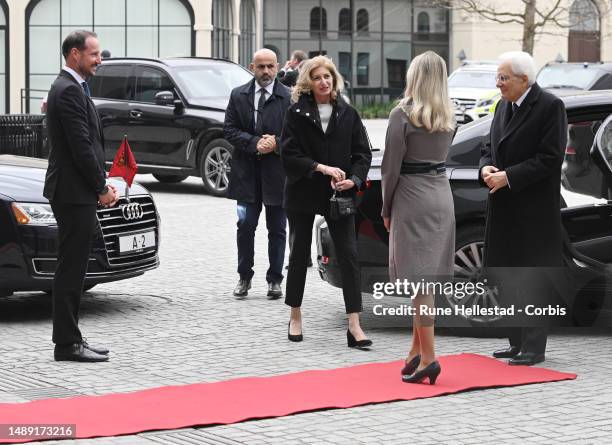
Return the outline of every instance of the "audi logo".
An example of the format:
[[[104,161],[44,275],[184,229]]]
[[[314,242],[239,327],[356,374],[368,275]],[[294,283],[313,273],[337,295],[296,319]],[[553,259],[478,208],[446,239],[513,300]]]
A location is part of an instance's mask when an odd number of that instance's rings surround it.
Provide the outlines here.
[[[125,220],[133,220],[140,219],[144,216],[144,211],[139,203],[129,203],[131,204],[120,205],[120,209]]]

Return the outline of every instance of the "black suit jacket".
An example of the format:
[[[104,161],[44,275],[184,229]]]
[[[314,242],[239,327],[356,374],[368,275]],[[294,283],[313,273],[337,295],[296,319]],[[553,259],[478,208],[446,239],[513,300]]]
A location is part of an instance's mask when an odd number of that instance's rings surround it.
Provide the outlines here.
[[[484,186],[480,173],[483,166],[492,165],[506,172],[510,186],[489,195],[485,239],[485,266],[562,266],[562,228],[560,214],[560,190],[561,168],[567,141],[567,117],[563,102],[557,97],[541,89],[535,83],[518,110],[510,119],[511,103],[502,100],[497,106],[491,128],[489,143],[485,145],[480,162],[479,179]]]
[[[43,194],[49,200],[61,203],[80,204],[96,204],[105,185],[106,177],[104,166],[103,134],[101,124],[93,102],[85,94],[83,88],[70,73],[62,70],[52,85],[48,95],[47,122],[51,147]]]
[[[282,83],[288,87],[293,87],[296,85],[299,74],[300,73],[296,70],[293,70],[289,71],[283,72],[282,77],[279,72],[279,78],[281,83]]]
[[[325,133],[322,128],[317,106],[311,94],[306,93],[301,95],[297,103],[292,104],[285,117],[281,141],[281,159],[287,176],[284,207],[289,210],[300,212],[324,214],[329,213],[329,200],[333,192],[330,183],[331,178],[313,170],[314,162],[342,169],[346,173],[346,177],[353,180],[357,185],[344,195],[355,194],[358,188],[365,184],[370,166],[372,156],[368,136],[357,111],[340,97],[336,101]]]
[[[261,181],[262,198],[263,204],[277,206],[282,205],[283,195],[283,186],[285,178],[278,152],[269,153],[265,155],[259,155],[256,148],[258,142],[261,138],[261,134],[255,134],[254,111],[255,79],[246,84],[236,88],[232,91],[225,116],[224,129],[224,137],[234,146],[228,191],[228,197],[239,201],[253,203],[257,200],[256,188],[257,181]],[[280,136],[285,113],[289,105],[290,93],[288,88],[276,81],[273,90],[273,94],[267,99],[260,117],[263,121],[262,134],[272,134],[276,136],[277,148],[280,147]]]

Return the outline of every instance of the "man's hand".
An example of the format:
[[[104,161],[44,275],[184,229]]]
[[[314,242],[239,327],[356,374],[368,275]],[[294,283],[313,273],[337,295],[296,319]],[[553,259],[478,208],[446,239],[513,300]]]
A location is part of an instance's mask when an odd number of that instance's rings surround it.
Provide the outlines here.
[[[108,190],[105,194],[99,195],[99,204],[105,207],[111,207],[115,205],[119,198],[119,195],[115,187],[111,185],[108,185]]]
[[[498,171],[499,171],[499,169],[493,166],[488,165],[490,166],[484,166],[481,170],[481,175],[484,182],[488,185],[487,180],[490,175]]]
[[[257,151],[262,154],[272,153],[276,148],[276,140],[274,136],[265,134],[261,138],[257,144]]]
[[[507,186],[508,184],[507,176],[505,171],[497,171],[497,172],[490,174],[485,181],[487,185],[490,189],[491,194],[502,188]]]

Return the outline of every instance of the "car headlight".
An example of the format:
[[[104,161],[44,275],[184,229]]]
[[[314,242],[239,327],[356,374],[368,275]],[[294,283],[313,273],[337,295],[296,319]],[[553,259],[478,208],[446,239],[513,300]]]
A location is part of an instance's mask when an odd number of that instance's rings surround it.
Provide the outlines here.
[[[12,205],[12,209],[16,220],[19,225],[55,225],[56,221],[52,210],[50,204],[30,203],[20,203],[14,202]]]
[[[485,99],[487,100],[482,100],[477,103],[476,106],[477,107],[484,107],[493,105],[496,99]]]

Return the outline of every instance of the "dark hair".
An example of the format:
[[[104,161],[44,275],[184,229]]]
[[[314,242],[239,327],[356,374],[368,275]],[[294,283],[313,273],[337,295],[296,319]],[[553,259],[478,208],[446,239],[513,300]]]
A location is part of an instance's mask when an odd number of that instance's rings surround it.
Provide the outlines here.
[[[97,38],[97,34],[93,32],[85,30],[77,30],[70,33],[64,40],[62,44],[62,53],[65,60],[68,56],[73,48],[77,48],[81,52],[86,46],[86,41],[89,37],[93,37]]]
[[[105,49],[106,50],[102,50],[100,56],[101,54],[101,58],[105,59],[106,58],[110,58],[111,56],[111,52],[109,50]]]

